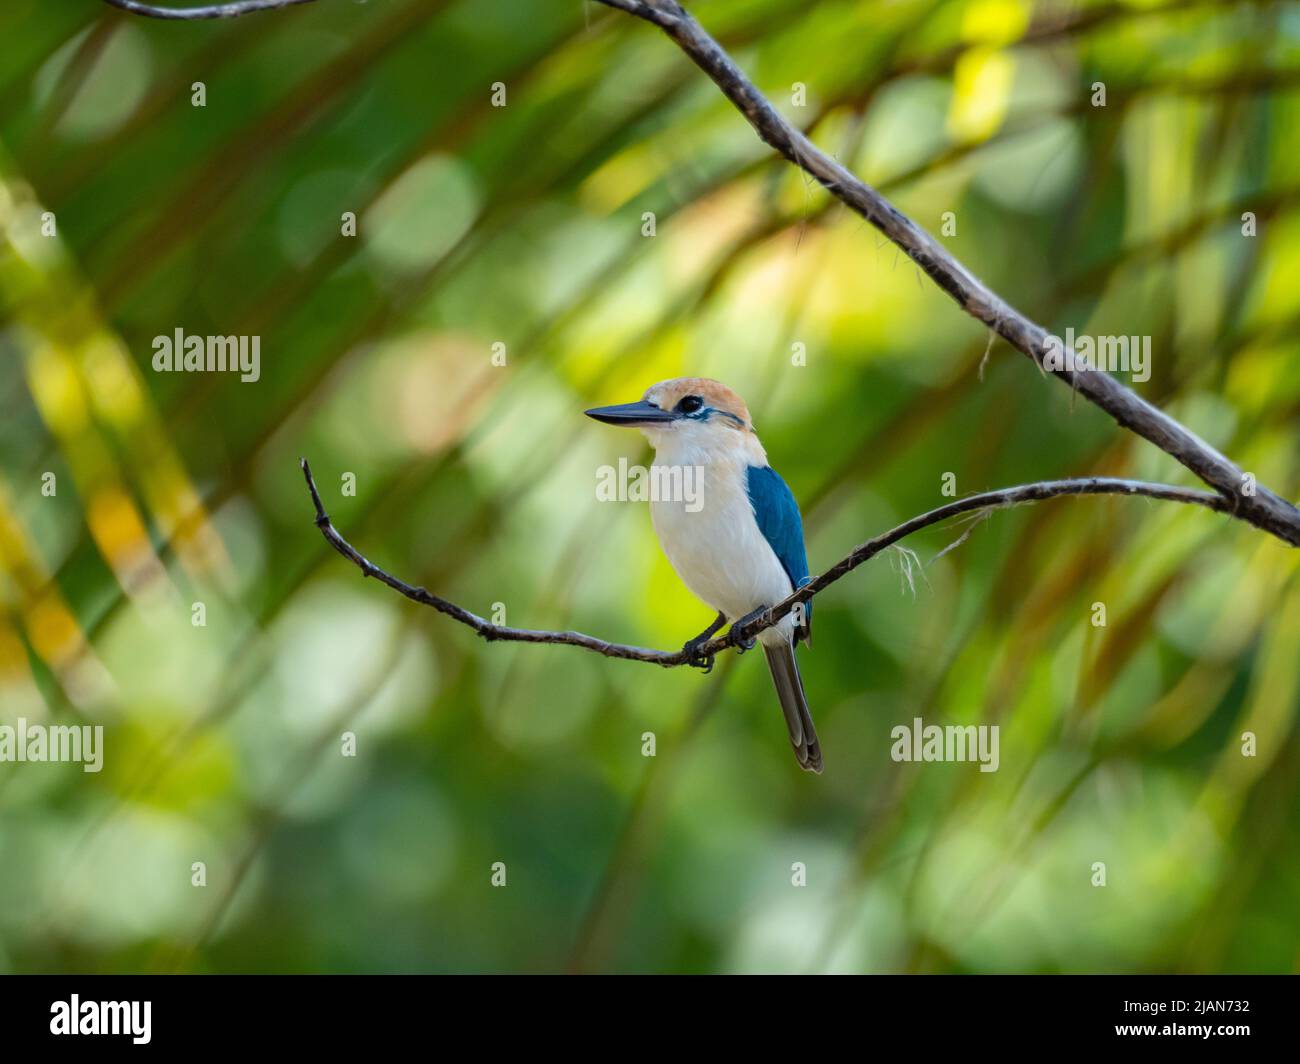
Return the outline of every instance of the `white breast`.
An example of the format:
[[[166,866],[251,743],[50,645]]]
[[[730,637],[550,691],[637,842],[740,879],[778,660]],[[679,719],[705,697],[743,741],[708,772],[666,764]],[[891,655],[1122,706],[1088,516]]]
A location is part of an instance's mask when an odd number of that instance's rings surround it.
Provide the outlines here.
[[[687,446],[676,445],[658,450],[655,467],[698,466],[703,476],[697,513],[687,501],[680,499],[651,500],[651,515],[656,534],[674,570],[695,595],[733,621],[758,608],[778,602],[792,591],[792,584],[756,522],[746,489],[748,458],[740,449],[721,454]],[[788,616],[780,625],[759,635],[766,643],[787,640],[793,621]]]

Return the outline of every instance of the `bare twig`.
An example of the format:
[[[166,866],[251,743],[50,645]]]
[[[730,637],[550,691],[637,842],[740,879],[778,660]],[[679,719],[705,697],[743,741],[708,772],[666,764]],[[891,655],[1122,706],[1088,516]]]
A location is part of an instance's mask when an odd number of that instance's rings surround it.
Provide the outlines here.
[[[433,608],[475,631],[486,640],[569,645],[589,650],[606,657],[647,662],[666,667],[676,667],[713,656],[733,646],[733,640],[749,640],[787,615],[798,603],[805,602],[875,556],[915,532],[962,514],[997,509],[1064,496],[1115,494],[1146,497],[1201,506],[1220,513],[1232,511],[1232,501],[1210,492],[1126,479],[1098,477],[1039,482],[971,495],[923,513],[861,544],[837,564],[749,622],[703,645],[693,660],[682,650],[671,652],[613,643],[579,632],[524,629],[497,625],[421,587],[412,586],[373,564],[346,541],[333,526],[325,510],[306,458],[299,461],[316,511],[315,522],[330,545],[359,568],[365,576],[375,578],[411,600]]]
[[[144,3],[133,0],[103,0],[108,4],[125,12],[151,18],[169,20],[206,20],[236,17],[256,12],[275,10],[313,2],[313,0],[233,0],[227,2],[187,8],[176,8]]]

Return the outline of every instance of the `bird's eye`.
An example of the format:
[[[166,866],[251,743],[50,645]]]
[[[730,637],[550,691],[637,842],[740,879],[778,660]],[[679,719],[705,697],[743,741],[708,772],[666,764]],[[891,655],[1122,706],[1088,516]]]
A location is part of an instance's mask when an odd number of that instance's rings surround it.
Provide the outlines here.
[[[684,413],[692,413],[698,411],[704,405],[700,396],[689,395],[681,399],[677,405],[677,409]]]

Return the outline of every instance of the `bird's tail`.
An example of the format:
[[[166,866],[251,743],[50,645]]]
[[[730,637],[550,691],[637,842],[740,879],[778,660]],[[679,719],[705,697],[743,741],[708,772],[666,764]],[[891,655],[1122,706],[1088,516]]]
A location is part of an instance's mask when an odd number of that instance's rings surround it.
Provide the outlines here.
[[[774,645],[762,644],[788,726],[790,739],[800,766],[805,770],[822,773],[823,761],[818,739],[809,710],[792,642],[783,642]]]

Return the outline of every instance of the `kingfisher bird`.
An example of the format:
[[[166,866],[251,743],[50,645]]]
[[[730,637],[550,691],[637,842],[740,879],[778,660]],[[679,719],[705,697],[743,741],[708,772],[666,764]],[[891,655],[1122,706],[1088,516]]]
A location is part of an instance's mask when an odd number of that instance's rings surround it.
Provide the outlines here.
[[[743,399],[727,386],[708,378],[679,378],[652,385],[640,401],[586,410],[586,415],[603,423],[640,429],[655,450],[650,483],[673,484],[673,471],[695,470],[703,479],[694,506],[681,498],[650,498],[652,523],[664,552],[677,575],[697,597],[718,613],[712,625],[682,647],[692,663],[708,669],[712,663],[701,656],[700,649],[724,624],[730,623],[729,635],[810,580],[800,509],[787,484],[769,464]],[[795,655],[795,645],[811,637],[811,600],[758,634],[774,681],[797,760],[804,770],[820,773],[824,764]],[[732,635],[731,641],[741,653],[755,644]]]

